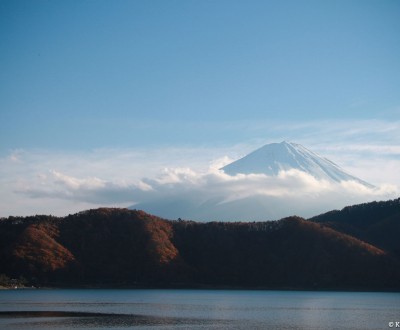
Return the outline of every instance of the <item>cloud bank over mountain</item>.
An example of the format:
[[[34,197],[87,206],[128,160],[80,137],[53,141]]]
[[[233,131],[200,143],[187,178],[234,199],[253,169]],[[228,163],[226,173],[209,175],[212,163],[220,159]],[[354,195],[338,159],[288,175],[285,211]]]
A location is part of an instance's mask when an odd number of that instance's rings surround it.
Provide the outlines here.
[[[239,174],[231,176],[214,169],[204,173],[197,173],[187,169],[170,169],[162,176],[156,179],[147,179],[143,181],[147,186],[145,190],[135,189],[132,194],[139,203],[133,207],[174,219],[178,217],[197,220],[255,220],[276,219],[294,214],[306,217],[312,216],[334,208],[341,208],[348,204],[375,200],[396,196],[398,188],[388,185],[371,188],[356,181],[329,182],[328,180],[318,180],[309,174],[296,170],[281,171],[278,176],[270,176],[263,174]]]

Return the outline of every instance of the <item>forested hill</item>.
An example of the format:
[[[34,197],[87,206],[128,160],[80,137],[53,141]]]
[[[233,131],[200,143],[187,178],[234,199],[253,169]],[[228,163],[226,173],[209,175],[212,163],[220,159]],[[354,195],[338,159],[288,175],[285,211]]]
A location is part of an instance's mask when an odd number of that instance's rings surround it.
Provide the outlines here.
[[[218,222],[168,221],[137,210],[103,208],[82,212],[62,218],[48,216],[12,217],[0,219],[0,274],[5,274],[1,278],[24,278],[29,285],[50,286],[153,287],[212,287],[377,290],[387,290],[400,289],[400,261],[397,239],[400,235],[400,205],[399,200],[385,202],[364,204],[329,213],[307,220],[297,217],[286,218],[278,221],[258,222]]]
[[[333,211],[311,218],[310,220],[324,225],[339,231],[353,236],[359,239],[379,247],[395,255],[400,260],[400,198],[394,200],[368,203],[345,207],[345,208],[339,211]]]

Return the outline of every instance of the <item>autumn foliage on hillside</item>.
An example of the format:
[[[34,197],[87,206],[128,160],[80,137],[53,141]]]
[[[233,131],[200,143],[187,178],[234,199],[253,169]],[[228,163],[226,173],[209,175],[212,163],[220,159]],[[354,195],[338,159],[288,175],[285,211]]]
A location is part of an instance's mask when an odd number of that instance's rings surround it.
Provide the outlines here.
[[[400,289],[400,262],[396,251],[397,245],[390,240],[393,235],[399,235],[398,207],[390,211],[379,205],[384,211],[381,220],[378,211],[374,216],[374,220],[368,219],[368,225],[357,218],[341,219],[336,212],[332,219],[325,215],[320,218],[308,220],[297,217],[286,218],[279,221],[259,222],[211,222],[205,223],[181,220],[170,221],[135,210],[103,208],[82,212],[62,218],[48,216],[20,217],[11,217],[0,220],[0,273],[9,278],[26,278],[29,283],[36,285],[81,286],[178,287],[304,288],[311,289]],[[351,230],[339,230],[340,226],[358,230],[358,236],[350,234]],[[375,229],[374,240],[361,239],[371,234],[371,227]]]

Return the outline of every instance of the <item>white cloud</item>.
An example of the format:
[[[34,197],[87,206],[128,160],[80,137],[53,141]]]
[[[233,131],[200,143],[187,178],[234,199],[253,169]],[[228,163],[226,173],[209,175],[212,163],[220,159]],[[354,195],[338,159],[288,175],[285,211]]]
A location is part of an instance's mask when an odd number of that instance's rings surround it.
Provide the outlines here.
[[[295,170],[282,172],[276,177],[259,174],[255,174],[230,176],[210,166],[207,171],[197,172],[189,168],[165,168],[160,175],[154,178],[145,178],[134,183],[118,182],[108,182],[95,177],[77,178],[55,171],[39,178],[35,185],[27,186],[18,192],[32,198],[48,198],[89,203],[95,205],[126,204],[130,205],[136,203],[138,208],[143,208],[147,211],[170,218],[187,218],[199,220],[238,220],[242,219],[251,220],[275,219],[294,214],[306,217],[336,208],[340,208],[352,203],[364,202],[379,199],[395,198],[398,193],[396,186],[384,186],[372,189],[351,181],[336,183],[318,180],[308,174]]]

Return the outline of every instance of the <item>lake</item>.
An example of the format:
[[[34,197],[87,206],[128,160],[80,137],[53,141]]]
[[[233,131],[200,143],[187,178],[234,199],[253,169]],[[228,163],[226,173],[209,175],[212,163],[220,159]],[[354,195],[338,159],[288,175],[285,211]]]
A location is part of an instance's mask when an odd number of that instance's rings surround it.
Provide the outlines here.
[[[25,330],[42,329],[206,329],[311,329],[389,329],[389,322],[400,322],[400,293],[334,292],[239,290],[108,290],[99,289],[87,290],[51,289],[47,290],[24,289],[20,290],[0,290],[0,328]]]

